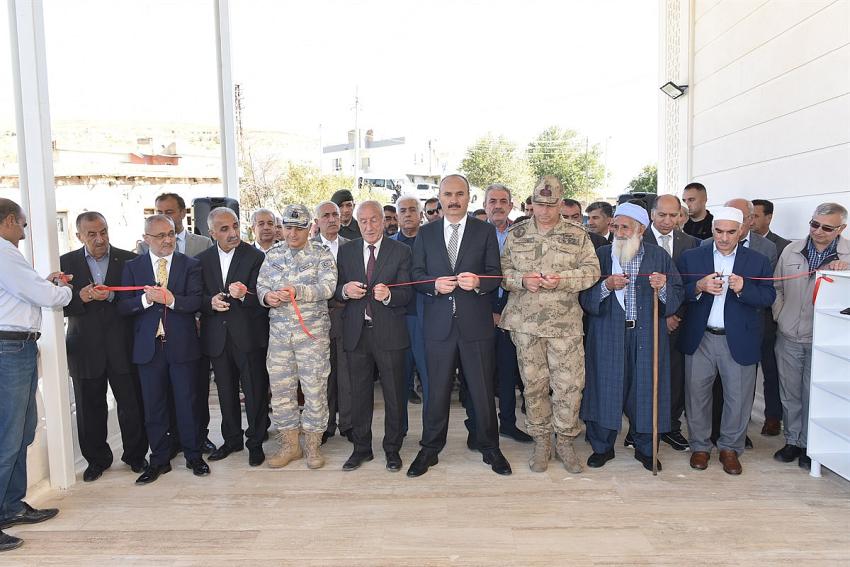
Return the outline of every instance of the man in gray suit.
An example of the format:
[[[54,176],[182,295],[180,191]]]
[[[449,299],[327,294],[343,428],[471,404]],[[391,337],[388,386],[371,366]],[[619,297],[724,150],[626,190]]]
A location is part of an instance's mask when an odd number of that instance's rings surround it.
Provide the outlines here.
[[[341,435],[352,441],[352,425],[351,416],[352,398],[351,385],[346,354],[343,348],[342,334],[343,328],[342,313],[346,304],[332,297],[328,302],[331,325],[329,336],[330,340],[330,353],[331,369],[328,380],[328,395],[329,417],[326,430],[322,437],[322,444],[335,435],[337,426]],[[335,261],[341,246],[350,240],[339,235],[340,227],[340,207],[332,201],[325,201],[316,206],[314,213],[320,231],[312,240],[325,246],[332,254]]]
[[[761,364],[764,378],[763,387],[765,402],[765,425],[762,430],[762,435],[779,435],[779,420],[782,414],[781,403],[779,396],[779,388],[778,373],[776,366],[775,355],[765,357],[765,346],[763,343]],[[753,203],[743,198],[737,198],[726,201],[725,206],[740,209],[743,215],[743,222],[741,226],[740,244],[764,255],[768,258],[772,269],[775,269],[778,258],[777,246],[771,241],[757,233],[753,230],[754,216],[755,211]],[[721,382],[718,376],[714,385],[714,396],[712,440],[716,439],[719,434],[719,430],[722,413],[722,389]],[[767,308],[764,312],[766,328],[768,320],[773,321],[771,310]],[[702,241],[702,245],[711,246],[714,241],[713,237]],[[751,449],[752,443],[748,436],[746,442],[746,447]],[[775,342],[775,330],[773,334]]]
[[[670,255],[675,263],[684,251],[701,245],[699,240],[677,228],[681,212],[681,202],[677,196],[670,194],[660,196],[655,200],[651,213],[652,223],[643,235],[643,241],[660,246]],[[677,348],[679,326],[684,318],[687,307],[684,302],[677,312],[665,318],[670,341],[671,411],[671,430],[660,438],[678,452],[689,448],[688,440],[681,434],[681,418],[684,411],[685,400],[684,383],[685,377],[684,356]]]
[[[186,201],[177,193],[163,193],[155,198],[155,213],[168,216],[173,221],[176,239],[176,251],[193,258],[214,244],[209,237],[196,234],[188,231],[184,223],[187,213]],[[201,449],[203,453],[210,453],[216,450],[215,445],[208,439],[208,429],[210,420],[208,399],[209,395],[209,374],[210,362],[207,357],[201,356],[199,360],[199,366],[197,390],[198,396],[197,412],[199,417],[200,429]],[[171,415],[170,437],[174,440],[175,454],[179,449],[175,425],[176,417],[172,410]],[[142,241],[138,245],[136,251],[138,255],[148,255],[148,244]]]

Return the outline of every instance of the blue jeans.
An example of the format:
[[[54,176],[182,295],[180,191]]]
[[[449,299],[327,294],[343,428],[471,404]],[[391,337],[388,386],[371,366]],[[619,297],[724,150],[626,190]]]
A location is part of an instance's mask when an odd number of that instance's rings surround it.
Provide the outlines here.
[[[408,431],[408,423],[407,406],[409,393],[414,391],[414,367],[419,375],[422,388],[423,416],[426,410],[428,395],[428,376],[425,352],[423,323],[421,315],[405,315],[411,347],[407,351],[405,357],[405,379],[406,383],[405,394],[405,408],[403,412],[403,432]],[[422,305],[421,294],[416,294],[415,301]]]
[[[27,491],[27,448],[34,440],[37,418],[36,392],[38,380],[37,375],[37,346],[35,341],[25,341],[0,340],[0,519],[6,519],[15,515],[22,510],[22,501]]]

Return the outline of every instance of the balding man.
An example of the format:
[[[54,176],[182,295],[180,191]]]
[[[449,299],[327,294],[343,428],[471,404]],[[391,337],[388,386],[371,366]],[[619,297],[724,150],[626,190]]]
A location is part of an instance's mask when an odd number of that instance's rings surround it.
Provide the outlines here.
[[[738,457],[744,452],[746,433],[753,402],[757,364],[760,358],[763,326],[763,310],[772,304],[776,296],[771,278],[772,272],[768,258],[740,244],[744,216],[740,209],[729,207],[713,208],[713,242],[711,246],[702,246],[684,252],[678,262],[679,271],[683,274],[688,312],[681,329],[679,348],[686,356],[686,408],[692,469],[703,470],[707,468],[712,446],[711,440],[712,387],[718,372],[723,382],[722,400],[724,408],[717,445],[724,471],[728,474],[739,475],[743,471]]]
[[[254,238],[254,246],[259,250],[265,254],[274,245],[277,240],[276,225],[278,221],[276,216],[270,209],[262,208],[254,211],[251,216],[251,221],[252,231]]]
[[[96,481],[113,462],[113,454],[107,441],[108,406],[107,401],[107,385],[111,388],[116,402],[123,449],[122,459],[136,473],[141,473],[148,464],[145,458],[148,450],[140,388],[137,372],[131,361],[132,330],[128,319],[117,314],[116,293],[102,290],[97,286],[120,286],[124,264],[137,256],[110,244],[107,221],[99,211],[81,213],[76,219],[77,237],[85,246],[60,257],[60,267],[64,273],[72,274],[79,287],[64,312],[69,321],[66,336],[67,357],[74,390],[78,436],[82,455],[88,464],[83,476],[85,482]]]
[[[679,198],[671,194],[659,196],[655,201],[651,213],[652,223],[649,230],[645,231],[643,237],[644,242],[659,245],[667,252],[675,263],[684,251],[700,246],[700,241],[677,228],[680,217],[681,205]],[[662,440],[678,451],[686,450],[688,446],[687,439],[681,434],[681,418],[684,411],[684,356],[675,345],[678,340],[678,329],[685,315],[687,305],[683,304],[677,312],[669,314],[666,318],[666,326],[670,342],[671,411],[671,427],[670,432],[662,436]]]
[[[263,252],[241,240],[239,219],[233,210],[220,206],[209,213],[207,223],[210,236],[217,244],[198,255],[202,267],[204,287],[201,308],[201,341],[203,353],[212,360],[222,418],[221,431],[224,443],[209,455],[209,461],[221,460],[247,445],[249,452],[249,466],[258,466],[266,460],[262,445],[267,429],[267,398],[269,383],[265,360],[268,338],[268,310],[258,304],[256,292],[256,281],[265,257]],[[245,411],[248,425],[244,442],[239,395],[240,387],[245,396]]]

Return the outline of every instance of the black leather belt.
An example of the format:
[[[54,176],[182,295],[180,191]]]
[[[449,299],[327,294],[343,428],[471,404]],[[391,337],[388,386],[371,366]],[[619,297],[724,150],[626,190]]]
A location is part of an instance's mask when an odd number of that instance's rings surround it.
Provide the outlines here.
[[[41,334],[40,332],[27,332],[5,331],[0,331],[0,340],[25,341],[25,342],[36,341],[40,338]]]
[[[628,329],[632,329],[636,327],[636,320],[625,320],[625,328]]]
[[[722,336],[727,334],[726,333],[725,329],[720,328],[708,327],[707,326],[706,331],[707,332],[714,335],[718,335]]]

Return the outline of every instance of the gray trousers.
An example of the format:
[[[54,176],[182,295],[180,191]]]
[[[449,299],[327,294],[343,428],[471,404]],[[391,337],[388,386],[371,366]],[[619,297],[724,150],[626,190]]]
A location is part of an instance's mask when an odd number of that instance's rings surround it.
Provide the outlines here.
[[[787,444],[803,448],[807,447],[807,434],[811,372],[812,348],[811,343],[801,343],[792,341],[778,333],[776,342],[775,351],[779,375],[780,398],[782,403],[785,438]]]
[[[716,375],[720,373],[723,389],[723,410],[717,449],[722,450],[733,450],[740,454],[744,453],[746,435],[753,404],[757,370],[757,364],[742,366],[734,361],[728,346],[727,337],[706,332],[696,352],[685,357],[685,368],[686,416],[688,424],[689,442],[692,451],[710,452],[712,445],[710,439],[712,427],[712,388]]]

